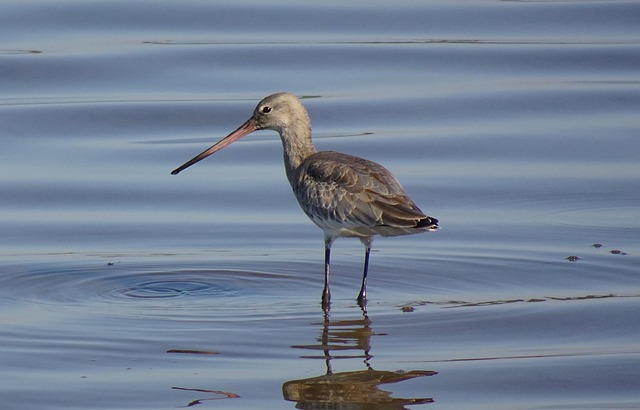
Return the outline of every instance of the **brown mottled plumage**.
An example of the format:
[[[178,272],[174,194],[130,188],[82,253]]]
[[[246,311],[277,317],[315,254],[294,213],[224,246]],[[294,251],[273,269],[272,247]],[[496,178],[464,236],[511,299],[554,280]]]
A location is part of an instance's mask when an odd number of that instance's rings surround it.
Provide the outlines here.
[[[330,249],[335,237],[358,237],[365,247],[365,261],[361,289],[357,300],[364,309],[366,301],[366,282],[371,241],[374,235],[389,236],[407,235],[438,229],[438,220],[424,214],[409,197],[398,182],[387,169],[372,161],[349,155],[331,151],[316,152],[312,142],[309,117],[305,108],[294,95],[287,93],[277,93],[264,98],[256,107],[252,117],[234,132],[172,172],[176,174],[255,130],[270,129],[277,131],[281,138],[284,150],[284,159],[286,174],[299,204],[312,221],[325,232],[325,284],[322,296],[323,307],[328,308],[330,297],[329,282],[330,260]]]

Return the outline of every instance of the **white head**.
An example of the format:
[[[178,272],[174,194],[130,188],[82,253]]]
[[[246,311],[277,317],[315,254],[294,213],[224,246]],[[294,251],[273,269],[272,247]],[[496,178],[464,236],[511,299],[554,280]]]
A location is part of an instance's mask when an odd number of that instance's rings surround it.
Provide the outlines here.
[[[236,130],[181,166],[172,171],[174,175],[245,136],[257,130],[269,129],[277,131],[280,135],[286,152],[293,147],[298,151],[305,154],[314,150],[311,140],[310,123],[307,111],[297,97],[290,93],[280,92],[266,97],[259,102],[254,111],[252,117]]]

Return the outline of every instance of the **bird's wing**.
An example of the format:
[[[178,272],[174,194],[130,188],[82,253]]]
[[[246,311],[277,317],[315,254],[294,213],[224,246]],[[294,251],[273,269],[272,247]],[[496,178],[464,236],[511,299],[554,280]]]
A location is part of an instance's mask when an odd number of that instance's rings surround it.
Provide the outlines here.
[[[387,169],[374,162],[345,154],[328,151],[316,153],[305,160],[296,173],[296,182],[293,186],[295,194],[303,209],[312,219],[318,218],[325,223],[336,223],[346,228],[387,226],[401,228],[415,228],[421,220],[427,217],[407,195],[400,184]]]

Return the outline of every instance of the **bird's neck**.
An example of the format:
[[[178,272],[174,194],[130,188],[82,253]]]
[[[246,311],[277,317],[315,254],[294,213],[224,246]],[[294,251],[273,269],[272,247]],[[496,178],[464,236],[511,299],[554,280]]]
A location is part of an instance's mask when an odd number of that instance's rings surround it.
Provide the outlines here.
[[[291,127],[282,129],[280,133],[283,145],[285,166],[288,177],[300,166],[305,159],[315,153],[316,151],[311,138],[311,134],[310,125],[302,123],[295,124]]]

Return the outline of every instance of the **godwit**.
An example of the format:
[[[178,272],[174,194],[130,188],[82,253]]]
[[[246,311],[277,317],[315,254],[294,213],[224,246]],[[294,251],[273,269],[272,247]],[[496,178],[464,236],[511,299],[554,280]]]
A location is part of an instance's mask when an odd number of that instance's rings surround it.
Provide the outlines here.
[[[333,241],[338,237],[358,237],[365,247],[364,264],[361,288],[357,300],[361,307],[366,306],[366,284],[371,246],[374,235],[389,236],[409,235],[438,229],[438,220],[424,214],[409,197],[400,184],[386,168],[372,161],[341,153],[330,151],[317,152],[312,142],[309,115],[297,97],[288,93],[276,93],[261,100],[255,109],[251,118],[226,137],[173,171],[174,175],[248,134],[258,130],[270,129],[278,132],[283,143],[285,171],[296,198],[304,212],[325,234],[325,263],[322,307],[328,310],[330,298],[329,280],[330,272],[330,251]]]

